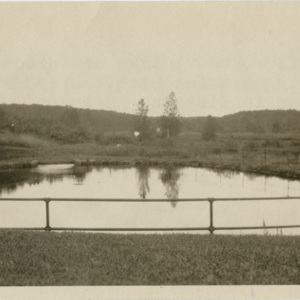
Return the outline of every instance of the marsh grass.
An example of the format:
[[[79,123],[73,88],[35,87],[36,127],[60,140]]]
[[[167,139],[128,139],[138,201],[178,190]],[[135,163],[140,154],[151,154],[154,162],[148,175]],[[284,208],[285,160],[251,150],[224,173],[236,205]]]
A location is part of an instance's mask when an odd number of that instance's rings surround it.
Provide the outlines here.
[[[27,134],[15,134],[11,132],[7,131],[5,132],[0,133],[0,146],[12,146],[17,147],[34,148],[39,147],[43,148],[45,147],[49,147],[52,145],[57,145],[55,142],[46,140]]]
[[[0,136],[0,168],[27,167],[32,160],[38,160],[40,164],[55,163],[72,163],[75,159],[87,164],[121,165],[125,164],[132,165],[136,164],[163,165],[167,163],[179,166],[207,167],[251,172],[296,179],[300,179],[300,150],[298,144],[300,144],[300,134],[285,135],[279,134],[219,134],[215,141],[202,141],[200,133],[184,133],[168,141],[164,139],[156,138],[142,142],[135,140],[129,142],[128,133],[124,133],[123,140],[128,141],[124,144],[117,144],[122,133],[114,134],[109,137],[115,143],[95,143],[67,144],[61,145],[49,140],[41,140],[32,136],[15,135],[11,132]]]

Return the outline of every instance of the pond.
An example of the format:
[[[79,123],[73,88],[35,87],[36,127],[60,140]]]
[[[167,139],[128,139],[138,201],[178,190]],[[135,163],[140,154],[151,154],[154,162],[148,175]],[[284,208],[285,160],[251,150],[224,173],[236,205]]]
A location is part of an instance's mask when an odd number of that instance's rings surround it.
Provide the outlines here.
[[[300,182],[271,177],[228,171],[218,171],[201,168],[153,168],[143,166],[126,168],[92,167],[75,167],[71,165],[43,165],[30,170],[8,170],[0,172],[0,198],[62,198],[167,199],[171,201],[163,202],[71,202],[60,201],[50,202],[50,225],[54,227],[151,228],[198,227],[208,227],[210,222],[209,202],[180,202],[175,199],[198,198],[234,198],[257,197],[296,197],[300,195]],[[300,223],[300,200],[280,200],[264,201],[238,201],[214,202],[214,226],[228,227],[239,226],[263,226],[294,225]],[[0,203],[0,227],[39,227],[45,226],[45,202],[11,202],[3,200]],[[299,234],[299,229],[268,229],[258,230],[215,231],[218,234],[248,234],[252,233],[265,234]]]

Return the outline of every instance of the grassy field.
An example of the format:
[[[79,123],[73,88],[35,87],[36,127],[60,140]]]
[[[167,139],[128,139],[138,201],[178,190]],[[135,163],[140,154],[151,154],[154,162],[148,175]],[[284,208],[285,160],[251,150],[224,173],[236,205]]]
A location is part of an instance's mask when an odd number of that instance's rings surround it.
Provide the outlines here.
[[[300,237],[276,236],[221,236],[173,234],[167,235],[125,235],[81,233],[58,233],[7,231],[0,231],[0,286],[15,285],[36,285],[40,286],[63,285],[233,285],[300,284]]]

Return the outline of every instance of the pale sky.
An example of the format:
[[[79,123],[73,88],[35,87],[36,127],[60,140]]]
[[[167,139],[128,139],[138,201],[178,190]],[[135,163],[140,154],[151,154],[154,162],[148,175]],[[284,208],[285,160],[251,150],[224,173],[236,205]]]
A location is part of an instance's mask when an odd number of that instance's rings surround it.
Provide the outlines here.
[[[175,92],[178,102],[179,113],[183,116],[205,116],[209,114],[219,116],[244,110],[279,109],[300,109],[300,2],[112,2],[63,2],[7,3],[0,3],[0,102],[51,105],[69,105],[82,108],[112,110],[120,112],[135,113],[137,103],[142,97],[149,106],[149,115],[157,116],[162,114],[164,102],[171,91]]]

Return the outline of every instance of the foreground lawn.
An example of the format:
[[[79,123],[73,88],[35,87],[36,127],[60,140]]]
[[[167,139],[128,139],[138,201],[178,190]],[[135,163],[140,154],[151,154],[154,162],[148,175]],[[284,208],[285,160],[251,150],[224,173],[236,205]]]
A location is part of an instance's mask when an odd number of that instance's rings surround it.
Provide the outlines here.
[[[300,284],[300,236],[220,236],[176,234],[166,235],[126,235],[108,234],[36,232],[12,231],[0,231],[0,286],[13,285],[17,286],[24,285],[164,285],[212,285],[249,284],[253,285],[268,284]]]

